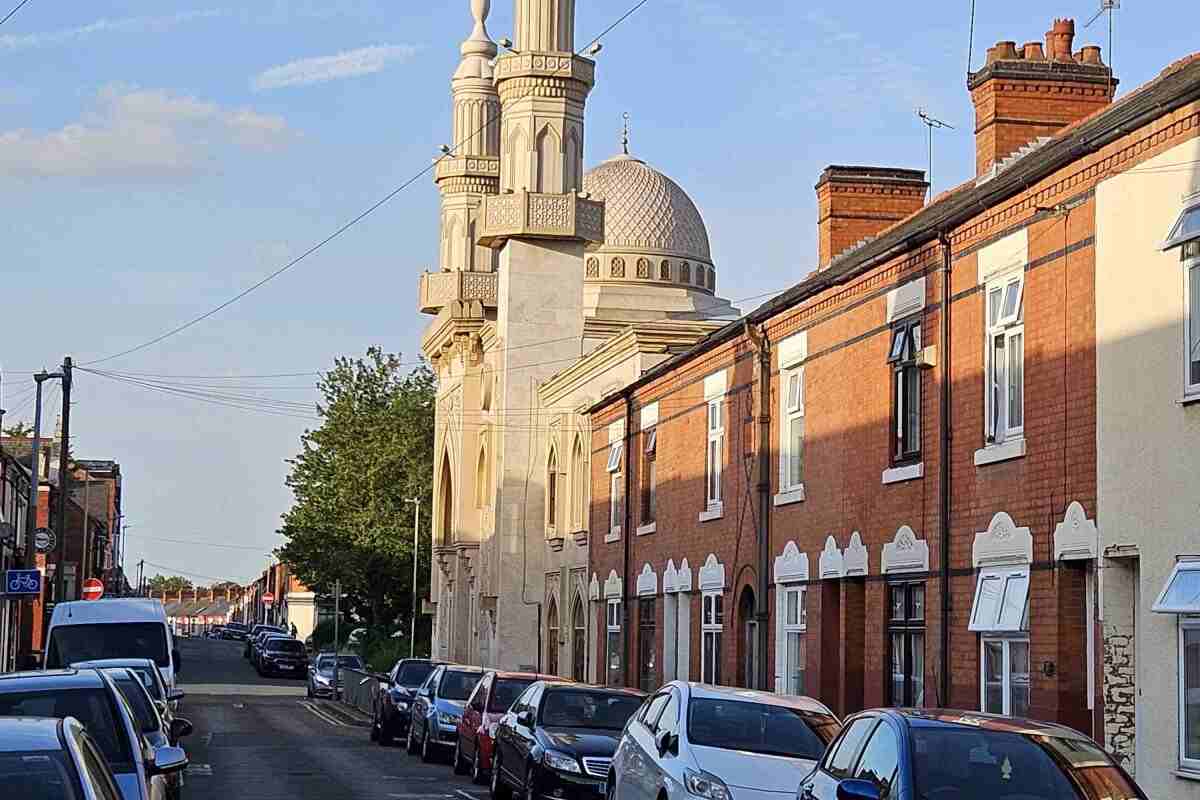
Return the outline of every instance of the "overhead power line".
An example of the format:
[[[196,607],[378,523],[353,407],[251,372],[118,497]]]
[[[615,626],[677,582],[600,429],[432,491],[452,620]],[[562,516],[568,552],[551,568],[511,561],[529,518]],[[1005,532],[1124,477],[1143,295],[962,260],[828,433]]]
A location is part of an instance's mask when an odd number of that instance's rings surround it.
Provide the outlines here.
[[[235,579],[224,577],[217,577],[195,573],[174,567],[145,560],[145,565],[152,567],[156,569],[165,570],[176,575],[223,583],[231,583],[242,586],[246,585],[251,579],[247,580]]]
[[[21,2],[4,16],[0,21],[0,25],[3,25],[27,4],[30,0],[21,0]]]
[[[267,546],[260,547],[245,545],[239,545],[170,538],[140,535],[126,532],[124,535],[144,541],[148,541],[216,548],[242,550],[257,552],[267,555],[273,554],[274,548]]]

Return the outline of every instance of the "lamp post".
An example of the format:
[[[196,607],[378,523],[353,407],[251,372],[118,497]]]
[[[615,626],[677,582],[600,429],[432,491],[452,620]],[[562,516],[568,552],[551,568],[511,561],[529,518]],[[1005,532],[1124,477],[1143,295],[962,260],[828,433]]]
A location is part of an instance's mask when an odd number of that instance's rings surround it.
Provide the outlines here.
[[[409,498],[404,502],[414,504],[414,526],[412,556],[413,564],[410,616],[410,658],[415,657],[416,622],[417,614],[417,591],[418,569],[419,539],[419,520],[420,498]]]

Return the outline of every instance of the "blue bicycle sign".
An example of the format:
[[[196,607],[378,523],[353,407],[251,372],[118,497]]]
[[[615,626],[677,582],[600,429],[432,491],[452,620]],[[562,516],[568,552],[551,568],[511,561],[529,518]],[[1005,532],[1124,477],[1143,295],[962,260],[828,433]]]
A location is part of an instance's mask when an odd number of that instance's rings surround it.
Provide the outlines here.
[[[7,570],[5,582],[6,595],[37,595],[41,593],[42,585],[42,577],[40,571],[36,569],[30,570]]]

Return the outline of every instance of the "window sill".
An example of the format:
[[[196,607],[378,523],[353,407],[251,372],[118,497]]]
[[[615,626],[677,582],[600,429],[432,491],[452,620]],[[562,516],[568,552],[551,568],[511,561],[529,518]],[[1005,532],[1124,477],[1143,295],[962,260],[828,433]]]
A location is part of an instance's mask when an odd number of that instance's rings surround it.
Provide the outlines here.
[[[618,527],[610,530],[605,536],[604,543],[610,543],[618,541],[620,539],[621,529]]]
[[[1186,406],[1200,404],[1200,391],[1190,391],[1185,393],[1179,401],[1177,401],[1179,406]]]
[[[656,532],[656,520],[641,526],[636,529],[636,535],[641,536],[652,534]]]
[[[895,467],[884,470],[882,474],[882,484],[889,484],[903,482],[918,479],[923,477],[923,462]]]
[[[775,495],[773,498],[773,505],[777,507],[804,501],[806,499],[804,483]]]
[[[1195,771],[1190,769],[1180,768],[1172,771],[1172,774],[1176,777],[1184,780],[1200,782],[1200,771]]]
[[[698,521],[702,523],[719,519],[723,517],[723,504],[719,505],[713,506],[699,513],[698,517]]]
[[[1026,441],[1023,436],[996,444],[989,445],[974,452],[974,463],[976,467],[1023,457],[1026,455]]]

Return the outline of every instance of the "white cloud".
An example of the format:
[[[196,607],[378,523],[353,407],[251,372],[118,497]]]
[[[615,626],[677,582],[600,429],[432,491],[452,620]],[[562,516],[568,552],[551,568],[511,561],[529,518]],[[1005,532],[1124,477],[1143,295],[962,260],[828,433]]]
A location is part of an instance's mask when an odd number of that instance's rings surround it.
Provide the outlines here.
[[[268,151],[284,146],[294,135],[281,117],[262,114],[249,108],[229,109],[188,96],[175,95],[163,90],[148,90],[110,84],[98,92],[94,109],[83,114],[80,120],[53,131],[37,132],[22,129],[0,132],[0,177],[69,177],[160,180],[183,177],[212,168],[223,151],[234,148]]]
[[[228,13],[222,10],[210,9],[179,12],[172,15],[131,17],[115,19],[101,19],[85,25],[53,31],[16,35],[0,35],[0,50],[14,51],[65,44],[95,35],[107,33],[159,33],[173,27],[194,21],[224,16]]]
[[[339,53],[335,55],[307,58],[268,68],[255,77],[251,83],[253,90],[262,91],[292,86],[302,86],[376,73],[382,70],[391,62],[405,63],[418,52],[419,48],[412,45],[375,45]]]

